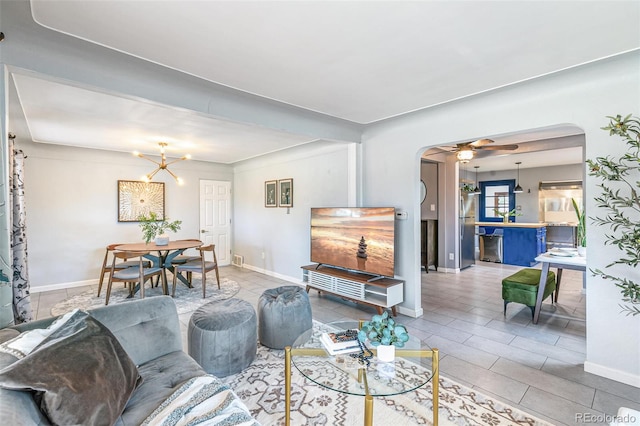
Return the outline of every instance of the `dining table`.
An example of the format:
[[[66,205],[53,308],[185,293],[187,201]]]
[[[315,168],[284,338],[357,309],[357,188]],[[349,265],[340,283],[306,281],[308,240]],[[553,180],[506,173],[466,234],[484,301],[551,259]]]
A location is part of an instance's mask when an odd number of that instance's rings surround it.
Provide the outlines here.
[[[180,255],[186,250],[192,248],[200,247],[204,242],[196,239],[186,239],[184,240],[175,240],[171,241],[167,244],[159,245],[154,242],[127,243],[116,246],[115,250],[123,251],[148,252],[144,257],[152,261],[155,267],[160,267],[163,269],[164,283],[168,283],[166,271],[168,270],[175,274],[173,260]],[[178,274],[177,278],[191,289],[192,285],[184,276]],[[162,289],[164,293],[168,295],[168,286]],[[155,252],[157,255],[151,254]]]
[[[538,291],[533,319],[534,324],[538,323],[539,316],[546,284],[546,278],[550,268],[557,268],[557,290],[559,290],[563,269],[576,270],[586,272],[586,256],[578,255],[577,250],[553,250],[553,249],[536,257],[535,261],[541,263],[541,272]],[[557,302],[557,292],[554,300]]]

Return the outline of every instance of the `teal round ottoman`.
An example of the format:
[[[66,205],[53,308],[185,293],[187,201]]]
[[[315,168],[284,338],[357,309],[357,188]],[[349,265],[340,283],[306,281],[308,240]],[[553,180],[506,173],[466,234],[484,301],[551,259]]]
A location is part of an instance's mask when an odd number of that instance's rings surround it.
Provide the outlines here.
[[[283,286],[266,290],[261,295],[258,302],[259,330],[259,340],[262,345],[275,349],[282,349],[293,344],[297,337],[306,331],[312,328],[312,313],[308,295],[303,287],[291,285],[293,286]]]
[[[257,352],[257,319],[255,310],[249,302],[236,298],[211,302],[197,309],[190,318],[188,329],[188,354],[195,359],[206,372],[219,377],[223,377],[241,372],[245,368],[254,360]]]

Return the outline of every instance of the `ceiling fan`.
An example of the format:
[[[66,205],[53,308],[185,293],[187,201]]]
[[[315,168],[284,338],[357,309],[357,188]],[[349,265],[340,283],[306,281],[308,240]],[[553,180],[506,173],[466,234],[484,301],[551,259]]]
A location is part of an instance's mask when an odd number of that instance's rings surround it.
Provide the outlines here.
[[[458,143],[450,152],[456,152],[456,158],[462,163],[466,163],[473,159],[476,153],[476,150],[490,150],[494,151],[499,150],[514,150],[518,149],[518,145],[513,144],[509,145],[498,145],[490,146],[494,141],[490,139],[481,139],[471,142]]]

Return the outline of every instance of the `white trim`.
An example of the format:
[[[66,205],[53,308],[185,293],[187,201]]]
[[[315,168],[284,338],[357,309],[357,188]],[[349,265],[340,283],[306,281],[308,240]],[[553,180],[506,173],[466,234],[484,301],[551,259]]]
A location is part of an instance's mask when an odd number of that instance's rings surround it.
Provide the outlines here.
[[[424,313],[423,309],[421,307],[418,309],[414,310],[407,308],[406,308],[401,305],[397,305],[397,310],[399,313],[410,317],[417,318],[423,315]]]
[[[587,361],[584,361],[584,371],[590,373],[623,383],[636,387],[640,387],[640,376],[631,374],[627,372],[607,367],[602,365]]]
[[[251,270],[260,273],[287,281],[306,287],[306,283],[304,283],[301,279],[292,277],[286,275],[275,273],[275,272],[256,267],[245,263],[243,266],[243,268]]]
[[[37,293],[50,291],[61,290],[78,287],[97,285],[99,281],[98,279],[92,279],[90,280],[80,281],[64,283],[53,284],[40,286],[35,286],[30,288],[30,293]],[[106,279],[104,283],[106,288]]]

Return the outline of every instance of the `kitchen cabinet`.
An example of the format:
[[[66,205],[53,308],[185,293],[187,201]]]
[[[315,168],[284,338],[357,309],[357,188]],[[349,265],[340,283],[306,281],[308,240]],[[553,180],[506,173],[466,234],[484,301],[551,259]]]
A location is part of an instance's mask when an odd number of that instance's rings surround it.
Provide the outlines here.
[[[480,228],[480,232],[484,231],[485,234],[492,234],[496,228],[503,230],[502,247],[503,250],[502,263],[506,264],[529,267],[537,264],[535,258],[546,251],[546,223],[510,223],[508,224],[488,222],[478,222],[477,224]]]

